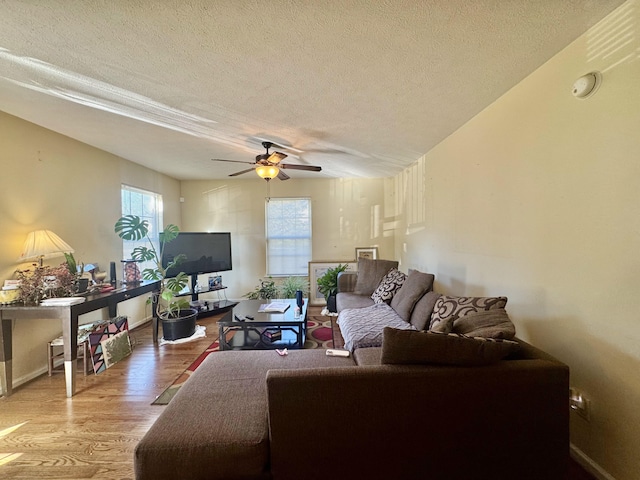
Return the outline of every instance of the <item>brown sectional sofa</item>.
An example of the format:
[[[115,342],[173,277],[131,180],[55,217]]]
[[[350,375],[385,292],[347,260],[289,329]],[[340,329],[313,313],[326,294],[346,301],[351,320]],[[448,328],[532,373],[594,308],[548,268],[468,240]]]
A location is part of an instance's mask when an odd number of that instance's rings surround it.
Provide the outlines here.
[[[284,358],[271,351],[225,351],[210,355],[177,394],[136,447],[134,463],[137,480],[190,479],[272,479],[276,480],[325,479],[358,479],[507,480],[564,480],[569,444],[568,367],[521,340],[518,352],[507,359],[483,367],[457,367],[430,365],[381,365],[383,348],[358,348],[350,358],[328,357],[323,350],[293,350]]]
[[[338,277],[338,289],[336,304],[339,315],[337,322],[340,326],[344,348],[352,351],[356,348],[377,346],[381,346],[383,327],[388,326],[400,329],[422,330],[427,328],[436,300],[441,296],[433,291],[434,275],[411,269],[398,290],[388,294],[391,298],[385,303],[376,303],[372,297],[380,290],[388,292],[394,287],[381,288],[388,272],[397,272],[398,261],[359,259],[357,272],[341,272]]]
[[[433,292],[433,275],[411,272],[388,304],[372,306],[371,289],[387,295],[394,287],[374,288],[388,269],[398,266],[393,262],[364,260],[358,271],[370,277],[363,281],[352,274],[341,277],[341,291],[338,295],[339,320],[354,319],[360,328],[375,322],[370,311],[381,310],[393,320],[411,326],[405,330],[377,324],[381,346],[364,348],[353,337],[353,329],[347,331],[352,355],[347,358],[326,356],[324,350],[294,350],[282,358],[274,351],[224,351],[209,355],[161,414],[135,449],[135,471],[137,480],[191,479],[229,480],[382,479],[479,480],[564,480],[569,456],[569,367],[521,340],[510,341],[500,338],[511,322],[505,314],[506,297],[445,297]],[[477,326],[474,321],[480,322],[480,331],[494,338],[472,338],[445,331],[459,327],[466,333]]]

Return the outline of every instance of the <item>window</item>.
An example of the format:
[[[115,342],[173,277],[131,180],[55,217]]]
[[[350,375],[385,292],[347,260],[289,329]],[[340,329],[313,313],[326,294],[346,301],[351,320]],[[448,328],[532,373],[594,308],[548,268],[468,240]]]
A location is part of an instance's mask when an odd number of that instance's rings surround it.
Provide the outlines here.
[[[269,198],[266,204],[267,271],[267,275],[278,276],[298,275],[303,276],[308,275],[308,262],[312,259],[311,254],[311,200],[307,198]]]
[[[121,189],[122,215],[135,215],[148,222],[149,226],[149,235],[155,248],[159,250],[159,233],[162,229],[162,195],[128,186],[123,185]],[[130,259],[134,248],[140,245],[148,246],[148,242],[144,239],[137,242],[123,240],[123,259]],[[154,266],[150,262],[146,262],[139,265],[141,271],[145,268]]]

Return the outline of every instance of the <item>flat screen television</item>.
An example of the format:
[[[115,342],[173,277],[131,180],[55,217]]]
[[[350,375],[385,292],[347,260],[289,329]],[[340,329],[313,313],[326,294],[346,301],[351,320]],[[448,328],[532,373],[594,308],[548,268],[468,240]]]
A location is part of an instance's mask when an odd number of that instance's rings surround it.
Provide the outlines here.
[[[232,270],[231,236],[230,232],[180,232],[176,238],[164,246],[162,261],[164,267],[179,254],[185,254],[187,259],[167,272],[167,276],[173,277],[182,271],[189,275],[212,273]]]

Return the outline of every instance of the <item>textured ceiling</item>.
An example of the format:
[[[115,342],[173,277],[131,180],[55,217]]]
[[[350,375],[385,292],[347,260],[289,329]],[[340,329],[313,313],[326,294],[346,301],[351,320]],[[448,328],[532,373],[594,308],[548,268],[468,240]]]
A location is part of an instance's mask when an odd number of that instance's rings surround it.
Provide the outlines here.
[[[265,153],[260,144],[264,138],[290,147],[288,162],[323,166],[321,174],[287,170],[291,177],[379,177],[393,175],[419,158],[614,9],[623,0],[313,0],[164,0],[43,0],[37,1],[1,0],[0,5],[0,110],[180,179],[220,178],[249,166],[210,161],[219,158],[251,162],[257,154]]]

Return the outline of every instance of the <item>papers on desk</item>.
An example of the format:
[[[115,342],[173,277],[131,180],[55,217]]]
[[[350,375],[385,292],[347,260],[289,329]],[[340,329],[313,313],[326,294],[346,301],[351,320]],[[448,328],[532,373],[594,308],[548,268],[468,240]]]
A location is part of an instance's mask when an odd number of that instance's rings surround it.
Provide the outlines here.
[[[59,298],[53,298],[45,299],[40,302],[40,306],[69,306],[77,304],[82,303],[86,300],[85,297],[63,297]]]
[[[290,303],[278,302],[274,302],[267,304],[261,304],[258,312],[263,313],[283,313],[290,307]]]

